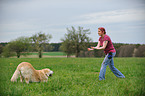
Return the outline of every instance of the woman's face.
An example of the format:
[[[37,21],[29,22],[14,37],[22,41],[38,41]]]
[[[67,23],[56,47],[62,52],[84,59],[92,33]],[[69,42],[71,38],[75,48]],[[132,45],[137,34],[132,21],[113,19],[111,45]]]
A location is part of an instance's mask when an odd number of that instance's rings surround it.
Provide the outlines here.
[[[99,28],[98,30],[98,35],[101,36],[103,35],[103,33]]]

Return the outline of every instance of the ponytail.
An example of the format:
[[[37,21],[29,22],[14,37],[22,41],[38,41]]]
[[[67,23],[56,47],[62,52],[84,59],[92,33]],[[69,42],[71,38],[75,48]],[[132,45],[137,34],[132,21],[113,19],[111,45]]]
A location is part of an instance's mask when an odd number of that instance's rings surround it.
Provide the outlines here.
[[[106,34],[106,31],[104,31],[104,34]]]

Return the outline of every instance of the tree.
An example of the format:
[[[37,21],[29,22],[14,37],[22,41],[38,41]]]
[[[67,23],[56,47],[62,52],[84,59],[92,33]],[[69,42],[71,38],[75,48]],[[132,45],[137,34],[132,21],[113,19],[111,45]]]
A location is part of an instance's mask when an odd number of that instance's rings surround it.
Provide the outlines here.
[[[39,58],[42,58],[42,52],[44,48],[44,44],[48,43],[49,41],[52,37],[51,35],[47,34],[47,35],[44,33],[38,32],[40,33],[35,34],[31,37],[30,38],[34,44],[35,48],[38,52]]]
[[[81,50],[83,50],[87,49],[88,45],[91,40],[87,35],[90,34],[90,29],[85,29],[84,31],[84,28],[79,26],[77,31],[72,25],[72,28],[70,29],[67,28],[67,32],[69,33],[65,34],[65,35],[64,39],[60,39],[63,41],[61,47],[62,50],[68,55],[75,54],[76,57],[78,57]]]
[[[16,54],[18,59],[19,57],[20,59],[21,52],[24,52],[25,50],[25,52],[29,50],[31,42],[29,38],[25,37],[20,37],[15,40],[11,41],[5,46],[4,51],[4,56],[7,57],[11,56],[15,51]]]
[[[7,57],[15,56],[16,55],[15,52],[12,52],[10,46],[10,44],[7,44],[3,49],[3,51],[2,56]]]
[[[73,55],[73,51],[74,51],[72,47],[71,49],[72,45],[72,41],[70,40],[66,37],[67,38],[61,40],[63,41],[61,47],[60,45],[60,50],[62,50],[65,54],[66,52],[67,57],[69,57],[72,53]]]

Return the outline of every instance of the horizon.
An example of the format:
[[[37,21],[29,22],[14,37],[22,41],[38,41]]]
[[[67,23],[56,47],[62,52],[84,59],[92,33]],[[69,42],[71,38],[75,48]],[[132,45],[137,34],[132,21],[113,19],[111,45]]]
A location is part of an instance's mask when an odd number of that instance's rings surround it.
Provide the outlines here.
[[[134,45],[140,44],[141,45],[145,45],[145,44],[137,43],[127,43],[115,42],[111,42],[114,44],[130,44],[128,45],[132,44],[136,44]],[[58,44],[63,42],[48,42],[48,44]],[[10,41],[8,42],[0,42],[0,44],[5,43],[7,43],[12,42]],[[89,42],[92,43],[99,43],[97,42]]]

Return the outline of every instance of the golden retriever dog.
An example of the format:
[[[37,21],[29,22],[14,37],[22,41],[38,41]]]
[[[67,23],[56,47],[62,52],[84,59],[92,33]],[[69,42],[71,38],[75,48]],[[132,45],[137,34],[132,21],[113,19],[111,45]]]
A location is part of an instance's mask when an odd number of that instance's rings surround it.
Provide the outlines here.
[[[26,62],[24,62],[20,63],[17,67],[17,68],[14,73],[11,79],[11,82],[17,82],[18,77],[20,76],[20,81],[23,82],[25,78],[25,82],[28,84],[30,82],[47,82],[49,76],[52,76],[53,73],[54,72],[49,69],[48,68],[40,70],[35,70],[35,69],[30,63]]]

